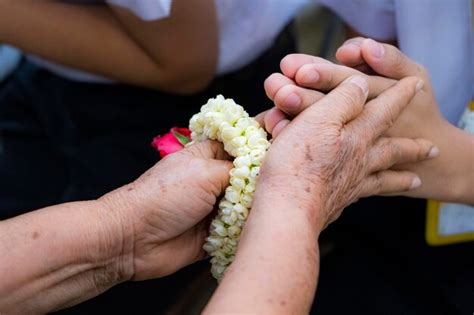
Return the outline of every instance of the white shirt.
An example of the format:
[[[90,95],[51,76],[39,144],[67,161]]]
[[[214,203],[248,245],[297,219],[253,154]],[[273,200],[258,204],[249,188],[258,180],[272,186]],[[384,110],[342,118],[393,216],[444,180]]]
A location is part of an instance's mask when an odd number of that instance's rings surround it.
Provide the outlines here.
[[[345,22],[362,34],[381,40],[396,39],[401,50],[410,57],[426,67],[430,74],[436,97],[443,115],[452,123],[456,125],[467,105],[474,95],[474,50],[472,26],[472,0],[318,0],[336,12]]]
[[[216,7],[218,16],[219,34],[219,51],[217,69],[217,74],[221,75],[238,69],[248,64],[254,60],[264,51],[270,47],[283,28],[309,0],[216,0]],[[160,19],[170,15],[172,0],[105,0],[110,4],[121,6],[130,10],[142,19],[147,21]],[[30,60],[64,77],[75,80],[95,82],[112,82],[111,80],[92,74],[65,67],[30,55]]]

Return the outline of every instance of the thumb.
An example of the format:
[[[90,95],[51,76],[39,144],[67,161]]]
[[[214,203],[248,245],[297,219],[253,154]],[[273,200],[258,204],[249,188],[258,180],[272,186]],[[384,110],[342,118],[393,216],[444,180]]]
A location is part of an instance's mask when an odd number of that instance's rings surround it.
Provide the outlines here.
[[[216,197],[222,194],[229,184],[230,177],[229,173],[233,166],[233,162],[222,160],[211,160],[205,160],[205,178],[208,180],[207,185],[211,191]]]
[[[387,44],[383,44],[367,38],[361,44],[361,51],[364,61],[377,73],[386,77],[398,80],[408,76],[416,76],[421,78],[426,82],[428,81],[427,72],[423,67],[409,58],[394,46]]]
[[[212,159],[225,160],[229,159],[229,155],[225,151],[222,144],[216,141],[206,140],[208,141],[198,142],[193,144],[187,147],[180,151],[181,153],[193,156],[191,157]]]

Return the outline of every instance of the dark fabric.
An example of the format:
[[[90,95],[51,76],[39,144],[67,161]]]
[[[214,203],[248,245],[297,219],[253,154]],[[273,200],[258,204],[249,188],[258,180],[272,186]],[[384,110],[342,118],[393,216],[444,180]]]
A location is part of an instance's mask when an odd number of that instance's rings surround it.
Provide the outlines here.
[[[222,94],[242,105],[252,114],[256,114],[272,105],[265,95],[262,83],[268,75],[279,70],[279,62],[287,54],[295,51],[291,24],[282,33],[271,48],[256,61],[237,72],[217,78],[204,92],[188,96],[181,96],[122,85],[91,84],[67,80],[25,61],[7,82],[2,83],[0,94],[0,220],[15,216],[42,207],[69,201],[95,198],[133,180],[158,161],[159,155],[149,146],[153,137],[166,132],[173,126],[188,126],[189,119],[209,98]],[[61,313],[66,314],[86,314],[108,312],[117,314],[132,313],[164,313],[167,307],[179,297],[179,292],[191,282],[197,269],[210,266],[205,261],[164,279],[139,283],[124,283],[98,297]]]
[[[415,314],[471,314],[474,310],[474,242],[437,247],[429,247],[424,240],[426,201],[399,197],[396,198],[370,198],[362,200],[346,209],[342,216],[322,234],[322,240],[334,242],[335,248],[332,252],[322,259],[319,283],[312,314],[382,314],[386,315]]]
[[[95,198],[136,178],[158,160],[158,155],[149,146],[154,135],[165,133],[173,126],[188,126],[189,119],[211,97],[221,94],[243,105],[252,115],[272,106],[263,89],[263,81],[271,73],[279,70],[279,62],[287,53],[294,52],[294,44],[288,28],[272,48],[256,61],[238,72],[218,78],[203,92],[195,95],[181,96],[122,85],[90,84],[67,80],[25,61],[0,91],[0,220],[41,207],[68,201]]]

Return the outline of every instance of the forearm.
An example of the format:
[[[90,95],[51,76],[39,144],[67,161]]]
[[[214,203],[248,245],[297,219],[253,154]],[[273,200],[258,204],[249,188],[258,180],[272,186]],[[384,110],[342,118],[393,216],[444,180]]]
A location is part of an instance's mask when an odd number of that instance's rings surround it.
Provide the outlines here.
[[[0,41],[11,44],[25,51],[67,66],[105,76],[123,82],[135,85],[175,92],[188,92],[197,88],[189,85],[187,72],[177,70],[163,62],[159,63],[159,58],[154,58],[153,53],[157,56],[162,57],[155,51],[151,52],[147,51],[129,35],[109,7],[98,5],[78,5],[45,0],[41,1],[33,0],[0,0]],[[178,35],[169,31],[165,35],[172,38]],[[187,58],[191,59],[194,51],[190,49]],[[155,32],[161,32],[159,25]],[[187,69],[192,73],[192,69]]]
[[[131,244],[122,241],[124,232],[119,216],[109,209],[100,201],[85,201],[53,206],[0,222],[0,272],[2,280],[0,284],[0,313],[44,313],[73,305],[97,295],[114,285],[132,276],[126,272],[130,270],[131,257],[120,257]]]
[[[440,155],[436,158],[419,163],[415,165],[411,165],[407,168],[418,174],[422,181],[422,186],[412,192],[407,193],[411,196],[428,198],[448,202],[464,203],[474,205],[474,136],[467,133],[445,122],[442,126],[438,126],[433,132],[431,141],[436,144],[440,151]]]
[[[205,310],[205,314],[242,313],[269,314],[297,314],[308,313],[314,296],[319,270],[319,251],[317,239],[319,234],[320,224],[314,224],[307,211],[298,205],[298,200],[289,196],[267,198],[263,196],[256,196],[249,219],[244,230],[239,246],[236,259],[226,272],[225,276]]]

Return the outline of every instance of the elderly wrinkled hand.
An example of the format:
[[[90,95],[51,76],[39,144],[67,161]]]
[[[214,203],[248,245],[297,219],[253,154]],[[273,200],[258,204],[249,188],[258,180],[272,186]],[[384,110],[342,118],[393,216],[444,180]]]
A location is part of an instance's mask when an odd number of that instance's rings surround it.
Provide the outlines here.
[[[382,136],[398,117],[402,111],[413,98],[421,90],[423,82],[415,77],[406,78],[394,84],[375,98],[366,103],[369,92],[369,86],[366,79],[360,76],[351,76],[325,96],[321,94],[297,116],[291,122],[275,110],[266,114],[263,119],[268,130],[274,133],[278,129],[278,134],[269,151],[261,173],[257,195],[262,186],[273,192],[281,191],[289,197],[296,199],[298,204],[319,204],[322,200],[326,205],[326,212],[316,219],[326,225],[337,218],[342,209],[359,198],[377,194],[383,194],[414,189],[421,185],[419,177],[413,172],[388,170],[395,164],[423,160],[431,157],[434,147],[432,143],[423,139],[391,138]],[[267,95],[271,93],[267,84]]]
[[[414,197],[432,198],[444,201],[472,203],[472,180],[468,174],[472,174],[472,158],[466,154],[465,147],[472,147],[473,141],[471,137],[446,121],[441,114],[434,96],[428,73],[424,68],[407,57],[394,46],[378,43],[370,39],[356,38],[347,42],[338,50],[336,55],[341,62],[359,68],[370,69],[370,73],[376,72],[381,75],[367,75],[347,66],[337,65],[318,57],[300,54],[288,55],[281,62],[282,74],[274,74],[267,79],[265,86],[267,94],[274,102],[276,107],[264,115],[266,124],[276,137],[288,122],[286,115],[293,116],[297,115],[306,108],[322,98],[325,94],[351,75],[361,75],[369,82],[369,99],[374,98],[401,79],[408,76],[420,77],[424,83],[423,89],[417,94],[391,127],[386,131],[385,136],[404,137],[413,139],[422,138],[432,141],[439,149],[435,149],[431,153],[435,158],[420,162],[395,165],[394,169],[407,170],[417,173],[424,184],[417,189],[396,193]],[[452,163],[453,159],[459,162]]]
[[[122,237],[133,239],[133,253],[123,253],[122,257],[131,257],[133,263],[124,265],[134,269],[125,272],[132,275],[132,280],[141,280],[159,277],[172,273],[189,264],[206,256],[202,246],[208,231],[208,215],[213,211],[218,197],[228,185],[229,171],[232,167],[232,162],[225,160],[228,156],[219,143],[210,141],[206,141],[191,146],[173,154],[168,155],[134,182],[108,194],[100,199],[110,207],[120,209],[120,221],[127,226],[122,229],[130,232]]]

